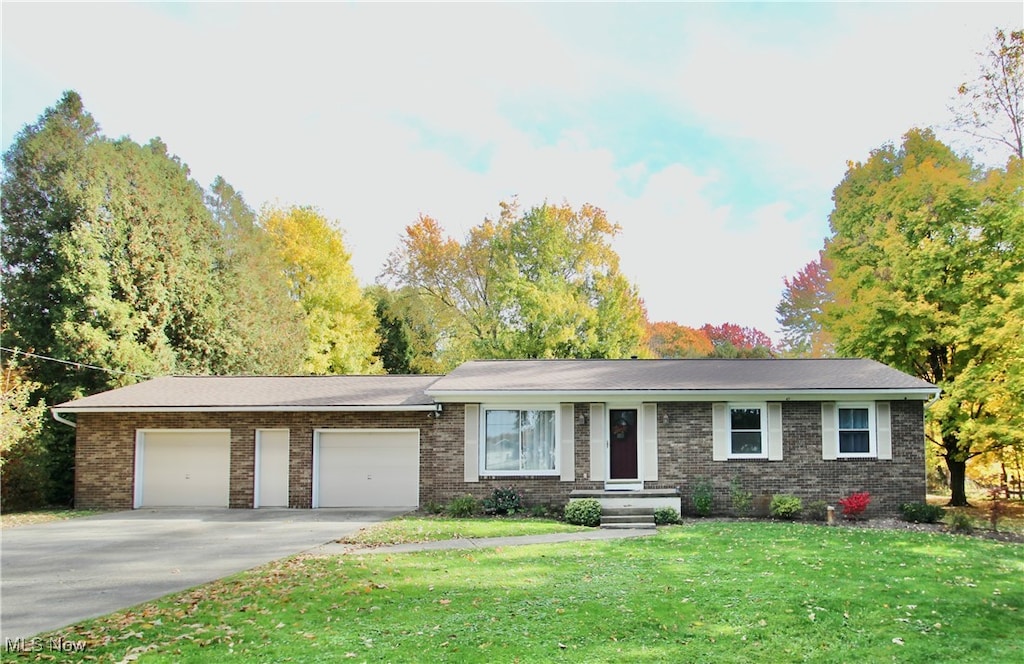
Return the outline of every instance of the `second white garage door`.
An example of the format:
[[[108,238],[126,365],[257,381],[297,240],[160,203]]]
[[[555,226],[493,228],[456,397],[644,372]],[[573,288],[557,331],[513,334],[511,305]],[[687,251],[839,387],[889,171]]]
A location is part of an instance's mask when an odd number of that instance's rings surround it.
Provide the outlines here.
[[[419,485],[419,430],[333,430],[317,432],[314,453],[314,507],[368,507],[377,506],[418,507]]]

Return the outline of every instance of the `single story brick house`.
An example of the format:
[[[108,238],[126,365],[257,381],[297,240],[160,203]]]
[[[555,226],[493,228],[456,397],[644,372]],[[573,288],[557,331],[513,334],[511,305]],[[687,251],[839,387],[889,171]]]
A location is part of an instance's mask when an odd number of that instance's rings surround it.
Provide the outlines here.
[[[615,495],[671,494],[686,512],[691,486],[705,478],[714,485],[716,512],[728,509],[730,486],[735,483],[758,497],[781,493],[830,502],[855,491],[871,491],[873,510],[894,511],[900,503],[925,499],[924,408],[940,391],[932,384],[867,359],[712,359],[632,360],[503,360],[467,362],[445,376],[209,376],[163,377],[54,406],[54,418],[77,426],[75,497],[80,508],[134,508],[167,506],[292,507],[417,506],[467,493],[483,498],[500,486],[521,489],[528,504],[562,505],[572,496],[615,491]]]

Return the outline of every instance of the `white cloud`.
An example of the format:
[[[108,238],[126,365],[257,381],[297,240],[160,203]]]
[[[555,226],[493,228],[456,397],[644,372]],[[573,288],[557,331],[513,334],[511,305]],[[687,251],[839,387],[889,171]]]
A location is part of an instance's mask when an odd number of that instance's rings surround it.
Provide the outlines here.
[[[265,202],[317,205],[344,228],[355,267],[363,281],[372,281],[406,226],[422,212],[438,218],[455,237],[498,210],[498,202],[517,194],[524,207],[547,201],[597,204],[624,228],[616,243],[624,271],[637,281],[652,318],[694,325],[729,321],[772,331],[783,278],[813,259],[824,234],[831,190],[841,179],[847,159],[864,159],[870,150],[915,125],[942,122],[949,94],[974,67],[974,54],[995,25],[1015,20],[1009,5],[815,5],[812,19],[802,6],[757,5],[759,18],[744,19],[742,7],[706,5],[331,4],[64,5],[5,4],[3,34],[5,146],[11,139],[10,122],[29,123],[66,88],[77,89],[108,135],[128,134],[140,142],[159,135],[205,185],[220,173],[256,207]],[[663,105],[661,111],[731,149],[715,155],[681,143],[669,164],[600,141],[609,119],[589,113],[593,101],[638,98]],[[760,181],[756,196],[735,185],[743,181]],[[509,109],[537,113],[544,126]],[[560,117],[579,118],[578,126],[558,125]]]

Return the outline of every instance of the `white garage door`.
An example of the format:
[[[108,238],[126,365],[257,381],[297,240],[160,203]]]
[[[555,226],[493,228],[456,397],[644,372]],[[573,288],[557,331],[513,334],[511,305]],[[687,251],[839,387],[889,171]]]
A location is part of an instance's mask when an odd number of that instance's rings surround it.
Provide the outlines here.
[[[200,431],[145,431],[138,434],[136,469],[136,507],[177,506],[206,506],[227,507],[229,502],[230,436],[229,430],[204,430]]]
[[[315,468],[314,507],[418,506],[419,486],[419,430],[359,430],[355,431],[319,431],[317,437]]]

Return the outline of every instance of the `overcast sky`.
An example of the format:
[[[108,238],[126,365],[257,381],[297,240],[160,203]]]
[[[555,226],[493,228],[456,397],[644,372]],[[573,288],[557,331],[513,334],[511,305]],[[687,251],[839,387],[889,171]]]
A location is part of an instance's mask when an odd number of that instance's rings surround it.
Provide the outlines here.
[[[404,231],[421,213],[433,216],[456,238],[498,210],[498,202],[516,196],[524,208],[548,201],[598,205],[623,229],[614,242],[626,274],[637,284],[651,319],[693,324],[732,322],[776,333],[775,312],[784,279],[815,257],[827,232],[832,190],[842,178],[849,160],[861,161],[884,142],[897,141],[908,128],[948,124],[947,106],[959,83],[975,74],[977,57],[996,27],[1021,28],[1021,3],[824,4],[68,4],[2,3],[2,141],[5,152],[18,131],[55,103],[65,89],[77,90],[107,136],[129,135],[141,144],[158,135],[205,187],[221,174],[257,209],[265,203],[315,205],[342,228],[360,280],[371,284]]]

